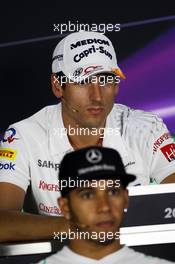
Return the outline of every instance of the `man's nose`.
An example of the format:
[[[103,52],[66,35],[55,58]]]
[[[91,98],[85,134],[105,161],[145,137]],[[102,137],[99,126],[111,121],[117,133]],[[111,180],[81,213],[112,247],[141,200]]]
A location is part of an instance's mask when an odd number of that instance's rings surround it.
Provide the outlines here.
[[[106,197],[99,197],[98,200],[97,206],[99,214],[100,213],[108,213],[111,209],[110,203],[108,198]]]
[[[89,94],[91,100],[94,101],[100,101],[98,102],[102,101],[102,88],[101,88],[99,83],[98,82],[96,83],[92,83],[90,87],[89,92],[90,96]]]

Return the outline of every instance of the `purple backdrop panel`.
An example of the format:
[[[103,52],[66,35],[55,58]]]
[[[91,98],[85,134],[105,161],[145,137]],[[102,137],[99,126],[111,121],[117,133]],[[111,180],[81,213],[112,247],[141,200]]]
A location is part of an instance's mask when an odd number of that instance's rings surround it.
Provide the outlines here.
[[[128,58],[120,63],[120,66],[128,78],[120,83],[120,92],[117,98],[116,97],[116,102],[125,104],[131,107],[141,109],[148,111],[152,111],[158,113],[164,120],[171,132],[175,132],[175,28],[173,28],[167,32],[163,34],[145,47],[141,49],[136,53],[132,55]]]

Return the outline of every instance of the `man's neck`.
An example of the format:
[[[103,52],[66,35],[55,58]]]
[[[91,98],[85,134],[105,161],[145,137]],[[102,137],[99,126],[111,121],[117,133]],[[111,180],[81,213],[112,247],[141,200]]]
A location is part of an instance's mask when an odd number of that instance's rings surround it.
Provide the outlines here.
[[[68,136],[69,141],[73,148],[76,149],[82,148],[84,147],[93,146],[91,145],[96,146],[94,145],[98,146],[102,146],[103,138],[100,136]]]
[[[89,258],[98,260],[104,257],[117,251],[123,247],[120,243],[119,240],[115,240],[112,242],[108,244],[104,244],[104,242],[102,242],[96,243],[95,241],[85,240],[70,240],[69,247],[72,251],[82,256],[88,257]]]
[[[62,115],[64,125],[67,130],[68,134],[67,135],[70,143],[74,149],[77,149],[93,145],[102,146],[103,138],[103,133],[105,124],[105,120],[103,124],[102,124],[97,128],[84,128],[76,124],[75,122],[65,115]]]

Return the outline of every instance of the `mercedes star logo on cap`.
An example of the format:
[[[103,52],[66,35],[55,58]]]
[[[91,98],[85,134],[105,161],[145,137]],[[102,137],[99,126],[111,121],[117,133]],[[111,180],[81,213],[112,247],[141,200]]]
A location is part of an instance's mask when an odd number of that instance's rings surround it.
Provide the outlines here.
[[[91,163],[97,163],[101,161],[102,159],[102,154],[99,150],[95,149],[90,149],[92,150],[87,151],[86,155],[86,159]]]

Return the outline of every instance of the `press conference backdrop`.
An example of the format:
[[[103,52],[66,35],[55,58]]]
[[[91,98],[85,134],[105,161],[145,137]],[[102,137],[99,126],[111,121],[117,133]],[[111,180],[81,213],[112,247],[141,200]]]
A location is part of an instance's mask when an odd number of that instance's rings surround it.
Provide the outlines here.
[[[175,134],[175,91],[174,87],[175,81],[175,76],[174,72],[175,66],[175,24],[173,16],[168,20],[159,18],[174,14],[172,12],[166,13],[165,6],[161,12],[158,7],[153,15],[152,8],[139,11],[133,8],[128,10],[125,8],[122,12],[110,5],[107,10],[102,6],[96,10],[91,8],[90,14],[83,9],[77,17],[78,22],[114,23],[121,23],[121,31],[118,33],[107,33],[114,44],[116,51],[120,66],[128,78],[120,83],[120,92],[116,99],[117,103],[125,104],[131,107],[148,111],[152,111],[158,114],[163,118],[171,133]],[[61,37],[57,32],[53,32],[53,23],[58,23],[74,20],[75,14],[71,14],[67,15],[69,11],[67,7],[58,14],[60,6],[56,8],[56,6],[45,8],[36,1],[32,9],[32,13],[28,13],[30,9],[26,7],[25,11],[16,8],[17,3],[15,2],[15,11],[11,10],[12,2],[8,7],[9,17],[6,11],[1,14],[0,19],[2,19],[1,28],[5,33],[1,33],[0,54],[1,59],[0,63],[1,103],[2,114],[1,119],[0,135],[8,126],[8,125],[27,117],[46,105],[57,102],[51,92],[50,85],[51,61],[52,51]],[[166,185],[162,187],[150,186],[144,187],[144,190],[140,191],[142,187],[138,187],[136,193],[130,192],[130,206],[126,215],[126,219],[121,230],[122,234],[121,236],[122,242],[131,245],[144,246],[143,252],[149,245],[153,247],[157,243],[165,243],[165,245],[169,245],[163,253],[160,246],[159,254],[164,254],[164,257],[169,257],[168,249],[172,247],[168,243],[173,242],[175,218],[174,192],[175,188]],[[17,253],[24,254],[28,254],[29,250],[24,249],[24,244]],[[13,263],[27,263],[27,259],[22,257]],[[37,245],[33,245],[33,253],[36,253]],[[49,249],[47,253],[53,249],[49,246]],[[0,246],[0,253],[4,250]],[[3,9],[3,1],[0,8]],[[158,18],[156,24],[154,18]],[[9,259],[9,263],[12,263],[12,259]],[[24,6],[28,5],[25,1]]]
[[[158,37],[153,40],[148,44],[144,48],[140,49],[130,56],[121,62],[121,66],[124,68],[127,78],[125,82],[121,82],[120,92],[118,98],[115,100],[138,109],[142,109],[146,111],[151,111],[158,114],[164,121],[168,127],[171,133],[175,133],[175,76],[174,72],[175,66],[175,26],[169,30],[163,33]]]

